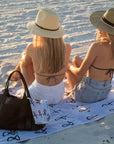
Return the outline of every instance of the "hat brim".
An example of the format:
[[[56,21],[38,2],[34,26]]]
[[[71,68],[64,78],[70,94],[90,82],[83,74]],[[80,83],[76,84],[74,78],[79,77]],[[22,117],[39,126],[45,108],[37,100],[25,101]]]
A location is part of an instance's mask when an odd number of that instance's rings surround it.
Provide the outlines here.
[[[31,21],[33,22],[29,22],[27,25],[28,30],[29,28],[30,33],[34,34],[35,35],[42,36],[40,37],[54,38],[59,38],[63,36],[65,32],[63,28],[63,27],[60,26],[58,30],[56,31],[51,31],[42,29],[36,25],[34,21]]]
[[[91,24],[97,28],[110,34],[114,35],[114,28],[111,27],[106,24],[102,21],[102,17],[106,11],[97,11],[91,14],[89,19],[90,19]]]

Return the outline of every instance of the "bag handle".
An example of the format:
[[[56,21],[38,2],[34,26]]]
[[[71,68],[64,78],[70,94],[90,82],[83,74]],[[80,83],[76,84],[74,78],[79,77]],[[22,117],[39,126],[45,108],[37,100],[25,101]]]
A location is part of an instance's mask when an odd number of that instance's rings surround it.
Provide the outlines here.
[[[8,78],[5,86],[5,91],[6,89],[8,93],[9,84],[9,80],[10,82],[11,77],[15,72],[19,73],[19,74],[24,85],[24,89],[27,95],[27,97],[31,98],[27,85],[25,80],[21,72],[17,70],[14,71],[10,74]]]

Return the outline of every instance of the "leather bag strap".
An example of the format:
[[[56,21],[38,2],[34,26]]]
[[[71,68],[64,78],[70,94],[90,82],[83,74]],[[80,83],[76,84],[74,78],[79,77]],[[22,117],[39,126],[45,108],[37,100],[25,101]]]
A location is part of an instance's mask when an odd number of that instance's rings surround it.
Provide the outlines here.
[[[11,77],[15,72],[19,73],[21,79],[23,83],[25,92],[27,97],[31,98],[29,97],[31,97],[29,91],[25,80],[21,72],[17,70],[16,70],[12,72],[9,76],[6,82],[5,89],[6,90],[8,91],[9,86],[9,82],[11,78]]]
[[[18,72],[23,83],[25,92],[24,91],[24,96],[27,100],[27,98],[31,98],[27,85],[25,80],[23,76],[20,71],[16,71],[18,70],[14,71],[9,75],[9,76],[6,82],[5,89],[0,102],[0,113],[2,110],[2,108],[8,95],[9,95],[9,88],[8,90],[9,86],[9,82],[11,78],[12,75],[16,72]]]

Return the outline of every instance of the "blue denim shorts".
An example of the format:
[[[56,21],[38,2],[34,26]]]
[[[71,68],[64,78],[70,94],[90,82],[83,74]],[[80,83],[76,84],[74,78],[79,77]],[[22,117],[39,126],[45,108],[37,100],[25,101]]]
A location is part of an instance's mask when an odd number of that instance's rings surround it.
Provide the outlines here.
[[[89,77],[85,77],[75,86],[74,91],[75,102],[76,101],[78,101],[88,103],[100,101],[106,98],[112,86],[111,84],[111,80],[103,81],[104,82],[97,81]]]

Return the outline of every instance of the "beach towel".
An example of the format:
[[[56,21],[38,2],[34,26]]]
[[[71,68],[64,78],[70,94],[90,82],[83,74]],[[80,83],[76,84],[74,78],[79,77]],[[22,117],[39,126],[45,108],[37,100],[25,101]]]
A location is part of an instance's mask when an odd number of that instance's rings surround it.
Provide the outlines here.
[[[77,125],[88,123],[98,120],[112,113],[114,113],[114,77],[112,80],[112,88],[106,99],[95,103],[85,103],[77,102],[75,103],[70,97],[71,93],[69,93],[69,89],[68,84],[66,79],[64,80],[65,88],[66,93],[65,91],[64,99],[58,104],[54,105],[50,105],[51,116],[51,120],[50,121],[45,127],[40,130],[34,131],[22,131],[0,130],[0,144],[10,144],[16,142],[21,142],[32,138],[39,137],[51,134],[57,132],[73,127]],[[19,88],[12,88],[14,89],[10,89],[10,91],[13,95]],[[0,93],[2,93],[2,89],[1,88]]]

